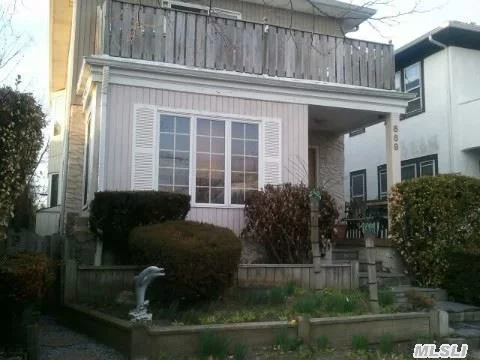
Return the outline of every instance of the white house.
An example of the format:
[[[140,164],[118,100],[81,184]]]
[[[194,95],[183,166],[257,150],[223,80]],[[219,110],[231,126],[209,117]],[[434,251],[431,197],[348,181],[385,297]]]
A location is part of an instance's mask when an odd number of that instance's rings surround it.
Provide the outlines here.
[[[310,182],[325,185],[340,203],[344,198],[344,134],[354,129],[378,123],[387,123],[388,142],[386,146],[392,184],[399,177],[400,163],[395,130],[411,96],[394,90],[394,46],[352,39],[344,36],[374,14],[374,10],[334,0],[296,0],[294,10],[288,0],[193,0],[189,1],[151,0],[50,0],[50,61],[50,91],[52,105],[59,103],[64,110],[58,117],[62,126],[62,159],[59,171],[59,187],[60,231],[65,232],[71,217],[88,215],[88,206],[97,191],[157,189],[191,194],[192,201],[189,219],[231,227],[237,234],[243,227],[243,204],[250,191],[260,189],[267,184]]]
[[[409,102],[406,115],[400,118],[401,179],[405,179],[442,173],[460,173],[471,176],[480,176],[480,26],[451,21],[416,39],[395,52],[396,72],[396,89],[415,94],[415,98]],[[386,178],[385,125],[381,123],[365,128],[359,128],[345,136],[345,197],[347,201],[351,198],[365,199],[369,200],[385,198],[388,187]]]

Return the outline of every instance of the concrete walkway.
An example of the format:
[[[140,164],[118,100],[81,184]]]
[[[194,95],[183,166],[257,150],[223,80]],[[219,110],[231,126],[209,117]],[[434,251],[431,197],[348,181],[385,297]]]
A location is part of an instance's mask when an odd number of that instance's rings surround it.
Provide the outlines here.
[[[56,323],[54,319],[49,317],[42,317],[40,324],[39,338],[40,344],[40,360],[127,360],[120,353],[86,336],[69,329]]]

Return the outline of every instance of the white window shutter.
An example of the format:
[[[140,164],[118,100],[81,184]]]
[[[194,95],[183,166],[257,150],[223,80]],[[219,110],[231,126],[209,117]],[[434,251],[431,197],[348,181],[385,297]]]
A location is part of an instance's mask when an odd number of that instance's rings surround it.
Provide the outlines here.
[[[263,122],[263,186],[268,184],[275,185],[280,185],[282,182],[282,137],[281,120],[269,120]]]
[[[131,186],[133,190],[154,190],[156,182],[155,177],[157,164],[156,163],[156,150],[157,124],[155,114],[156,112],[154,106],[136,105],[134,107],[133,149],[132,160],[132,171]]]

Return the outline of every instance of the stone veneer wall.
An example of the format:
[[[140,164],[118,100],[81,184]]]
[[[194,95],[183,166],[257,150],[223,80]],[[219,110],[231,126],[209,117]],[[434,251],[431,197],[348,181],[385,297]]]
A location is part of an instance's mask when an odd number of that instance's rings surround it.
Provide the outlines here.
[[[69,145],[68,158],[67,177],[65,187],[66,194],[65,207],[65,213],[79,213],[82,207],[83,183],[84,154],[85,134],[85,124],[84,113],[81,105],[72,105],[71,107],[69,123]]]
[[[337,203],[341,217],[343,217],[343,211],[345,206],[344,183],[344,135],[317,131],[309,131],[309,146],[319,146],[319,167],[317,177],[318,181],[318,185],[326,188],[334,198]]]

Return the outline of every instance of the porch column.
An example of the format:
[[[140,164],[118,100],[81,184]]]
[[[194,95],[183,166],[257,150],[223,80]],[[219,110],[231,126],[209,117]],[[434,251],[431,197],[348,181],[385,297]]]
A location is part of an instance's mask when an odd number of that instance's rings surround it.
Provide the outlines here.
[[[401,157],[399,135],[399,129],[400,113],[390,113],[386,118],[386,153],[387,175],[387,181],[388,195],[393,185],[401,181]],[[390,206],[389,208],[389,228],[390,226]]]

